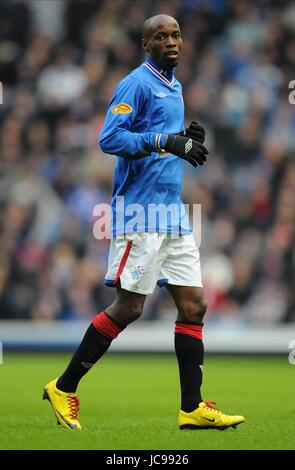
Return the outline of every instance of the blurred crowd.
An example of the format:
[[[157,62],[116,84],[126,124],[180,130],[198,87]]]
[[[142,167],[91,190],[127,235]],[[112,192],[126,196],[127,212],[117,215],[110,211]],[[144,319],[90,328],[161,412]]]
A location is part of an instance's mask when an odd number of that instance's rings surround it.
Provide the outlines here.
[[[96,240],[93,235],[93,209],[96,204],[110,201],[115,157],[105,155],[96,145],[108,102],[117,82],[144,59],[140,44],[142,22],[148,17],[160,13],[170,14],[179,20],[183,38],[183,54],[175,75],[183,84],[187,123],[197,119],[207,130],[206,142],[211,155],[204,167],[195,169],[186,164],[183,197],[186,203],[200,203],[202,207],[202,240],[200,249],[205,293],[209,304],[207,319],[215,322],[226,321],[242,325],[248,322],[295,322],[295,259],[294,236],[295,202],[295,106],[290,105],[288,84],[295,76],[295,4],[284,0],[252,2],[241,0],[132,0],[78,1],[54,0],[2,1],[0,5],[0,79],[3,85],[3,101],[0,110],[0,319],[88,319],[111,303],[114,297],[114,290],[103,286],[109,242]],[[173,306],[165,290],[157,288],[146,304],[143,319],[154,320],[172,314]]]

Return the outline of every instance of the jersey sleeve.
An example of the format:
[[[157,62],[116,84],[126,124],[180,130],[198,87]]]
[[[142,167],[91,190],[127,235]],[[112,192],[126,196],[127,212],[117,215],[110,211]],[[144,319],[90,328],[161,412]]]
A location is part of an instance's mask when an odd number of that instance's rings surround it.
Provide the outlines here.
[[[103,152],[114,155],[131,159],[137,159],[148,155],[153,151],[158,151],[161,135],[153,132],[139,133],[133,131],[134,125],[137,119],[144,111],[148,104],[146,95],[143,87],[137,80],[127,77],[119,83],[111,99],[101,133],[98,142]]]

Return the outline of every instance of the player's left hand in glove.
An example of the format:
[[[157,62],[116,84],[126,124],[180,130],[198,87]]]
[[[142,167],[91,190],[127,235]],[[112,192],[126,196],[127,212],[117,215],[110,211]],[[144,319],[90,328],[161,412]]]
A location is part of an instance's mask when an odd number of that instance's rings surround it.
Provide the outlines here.
[[[200,143],[190,138],[182,136],[171,134],[166,135],[166,142],[163,149],[189,162],[195,167],[199,165],[203,165],[207,158],[208,150]]]
[[[206,132],[204,128],[197,123],[199,122],[193,121],[192,121],[188,128],[185,129],[184,133],[180,134],[186,137],[191,138],[194,140],[203,144],[203,143],[205,139]]]

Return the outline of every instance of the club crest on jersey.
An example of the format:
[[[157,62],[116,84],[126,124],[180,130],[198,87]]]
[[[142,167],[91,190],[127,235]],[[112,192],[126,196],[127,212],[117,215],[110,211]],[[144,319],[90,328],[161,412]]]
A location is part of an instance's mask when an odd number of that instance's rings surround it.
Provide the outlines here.
[[[113,106],[111,110],[113,114],[127,114],[131,112],[132,112],[133,109],[129,104],[125,103],[120,103],[114,106]]]

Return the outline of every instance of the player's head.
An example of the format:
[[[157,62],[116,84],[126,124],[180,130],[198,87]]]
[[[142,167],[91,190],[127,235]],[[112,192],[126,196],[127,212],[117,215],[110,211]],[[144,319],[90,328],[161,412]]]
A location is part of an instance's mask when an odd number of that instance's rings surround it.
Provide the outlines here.
[[[147,55],[161,67],[165,69],[171,67],[175,67],[178,63],[179,57],[182,47],[182,40],[179,26],[176,20],[170,16],[161,14],[147,19],[144,23],[142,29],[142,37],[141,44]]]

